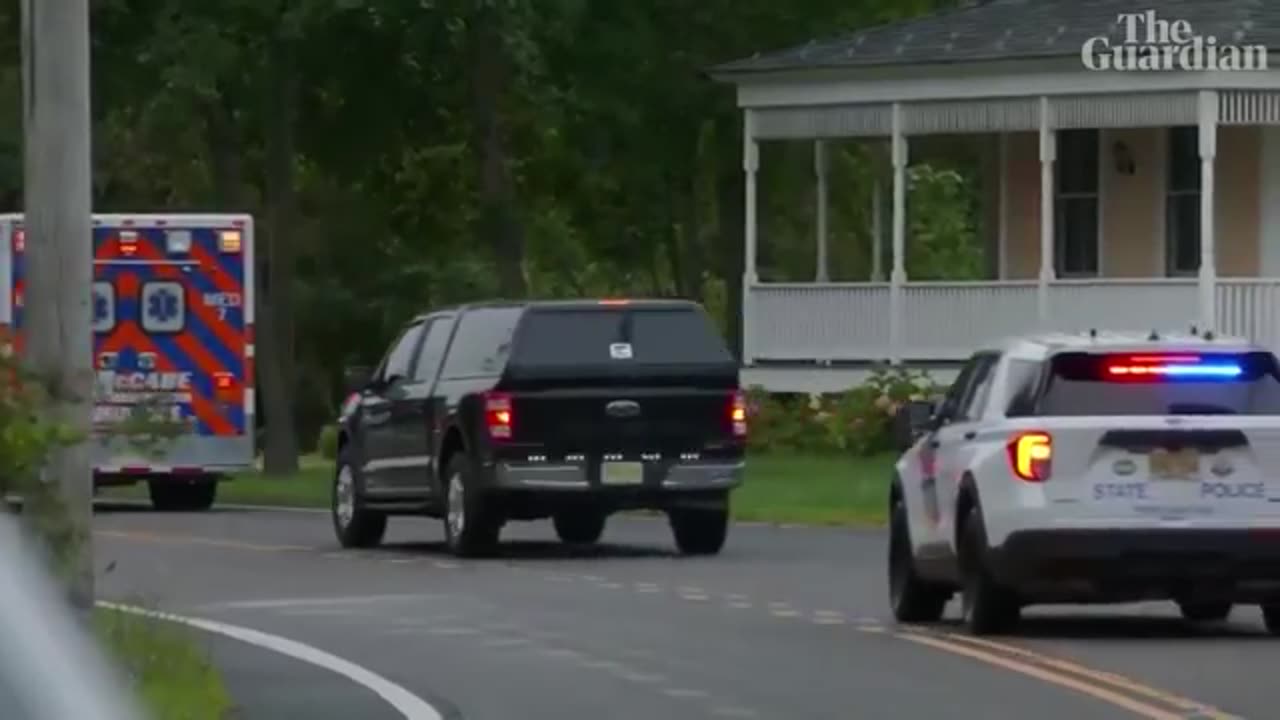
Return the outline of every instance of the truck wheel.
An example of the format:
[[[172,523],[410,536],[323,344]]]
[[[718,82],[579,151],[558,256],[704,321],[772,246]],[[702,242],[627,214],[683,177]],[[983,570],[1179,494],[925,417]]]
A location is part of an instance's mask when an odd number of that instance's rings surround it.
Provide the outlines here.
[[[485,497],[475,488],[469,464],[464,455],[457,453],[450,461],[445,480],[445,511],[443,519],[447,546],[452,553],[461,557],[476,557],[488,554],[494,551],[498,542],[502,520],[489,508]]]
[[[374,548],[381,543],[387,527],[387,515],[365,508],[359,480],[350,462],[344,458],[339,458],[335,469],[334,482],[331,497],[331,515],[336,536],[343,548]]]
[[[896,499],[891,510],[889,527],[888,578],[891,609],[896,620],[905,623],[938,622],[952,594],[950,590],[930,583],[921,578],[916,572],[905,505],[901,499]]]
[[[570,544],[589,544],[596,543],[601,537],[608,517],[602,512],[587,509],[576,511],[572,510],[559,513],[553,517],[553,522],[557,535],[562,542]]]
[[[212,478],[203,478],[196,480],[181,480],[170,478],[148,480],[149,495],[154,509],[162,512],[173,511],[206,511],[212,507],[216,499],[217,481]]]
[[[1265,626],[1269,634],[1275,636],[1280,635],[1280,603],[1266,603],[1261,606]]]
[[[960,562],[963,585],[962,598],[964,622],[970,632],[975,635],[997,634],[1012,629],[1020,619],[1021,607],[1015,595],[1001,585],[992,576],[987,565],[988,542],[980,508],[975,504],[966,515],[961,535]]]
[[[1230,614],[1232,607],[1232,603],[1218,602],[1208,603],[1179,603],[1181,615],[1187,622],[1217,622],[1225,620]]]
[[[714,555],[720,552],[726,540],[729,522],[729,511],[727,507],[719,508],[674,508],[668,512],[669,520],[677,546],[680,552],[686,555]]]

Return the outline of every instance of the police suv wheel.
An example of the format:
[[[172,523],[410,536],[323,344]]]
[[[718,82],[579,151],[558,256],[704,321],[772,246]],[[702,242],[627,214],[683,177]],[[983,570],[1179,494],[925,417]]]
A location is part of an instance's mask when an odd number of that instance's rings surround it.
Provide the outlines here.
[[[471,477],[470,464],[460,452],[451,458],[444,482],[445,508],[443,516],[446,544],[452,553],[461,557],[474,557],[492,553],[497,547],[502,522],[489,507],[483,495],[475,489]]]
[[[898,498],[893,504],[890,516],[888,566],[889,595],[892,612],[897,621],[906,623],[935,622],[939,620],[951,595],[949,590],[931,584],[921,578],[916,571],[905,504]]]
[[[1232,603],[1220,602],[1211,602],[1207,603],[1179,603],[1181,615],[1188,622],[1217,622],[1225,620],[1230,614],[1232,607]]]
[[[991,574],[987,563],[988,543],[980,508],[975,504],[965,515],[959,551],[962,582],[962,603],[964,622],[968,630],[975,635],[997,634],[1012,629],[1020,619],[1021,608],[1015,595],[999,584]]]
[[[365,508],[358,475],[352,464],[345,458],[340,458],[336,466],[331,497],[331,516],[336,537],[344,548],[366,548],[375,547],[381,543],[387,527],[387,515]]]

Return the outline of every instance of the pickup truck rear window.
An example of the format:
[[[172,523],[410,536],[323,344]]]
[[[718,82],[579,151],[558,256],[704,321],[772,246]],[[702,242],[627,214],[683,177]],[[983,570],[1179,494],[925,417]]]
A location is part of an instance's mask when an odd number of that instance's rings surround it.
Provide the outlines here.
[[[557,367],[617,363],[610,350],[611,344],[630,343],[632,356],[627,362],[636,364],[685,365],[733,363],[733,358],[715,327],[701,310],[686,308],[600,308],[539,310],[528,313],[522,323],[511,360],[522,367]]]
[[[1275,358],[1269,353],[1189,355],[1134,355],[1069,353],[1055,357],[1050,363],[1050,372],[1036,405],[1036,415],[1046,416],[1212,414],[1243,415],[1280,415],[1280,379]]]

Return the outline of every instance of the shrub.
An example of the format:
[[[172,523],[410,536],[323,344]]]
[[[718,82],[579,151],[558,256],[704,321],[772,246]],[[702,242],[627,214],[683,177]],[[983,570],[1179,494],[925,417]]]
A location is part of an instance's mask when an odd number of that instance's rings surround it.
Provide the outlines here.
[[[877,368],[862,385],[842,393],[805,395],[796,397],[772,394],[759,387],[750,388],[747,392],[750,422],[749,447],[757,451],[836,452],[868,456],[893,449],[892,420],[899,407],[908,400],[917,400],[940,394],[945,388],[932,381],[927,372],[893,367]]]
[[[317,438],[316,447],[317,452],[324,458],[328,460],[332,460],[336,459],[338,447],[339,431],[338,426],[334,424],[328,424],[321,427]]]

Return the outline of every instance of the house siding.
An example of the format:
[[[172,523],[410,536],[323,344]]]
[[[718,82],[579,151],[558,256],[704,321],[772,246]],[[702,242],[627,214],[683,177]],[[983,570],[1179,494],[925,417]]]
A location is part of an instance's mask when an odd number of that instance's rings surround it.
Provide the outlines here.
[[[1100,138],[1102,154],[1100,187],[1105,195],[1101,203],[1101,229],[1100,275],[1111,278],[1164,276],[1165,130],[1161,128],[1105,129]],[[1220,127],[1216,171],[1216,194],[1217,268],[1220,276],[1258,276],[1261,268],[1260,235],[1262,212],[1260,185],[1263,179],[1261,130],[1256,127]],[[1039,272],[1040,194],[1040,169],[1037,134],[1033,132],[1010,133],[1004,170],[1007,178],[1008,204],[1004,209],[1006,226],[1007,279],[1035,279]],[[1135,173],[1127,176],[1116,171],[1112,149],[1119,141],[1128,146],[1135,163]]]

